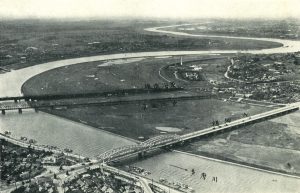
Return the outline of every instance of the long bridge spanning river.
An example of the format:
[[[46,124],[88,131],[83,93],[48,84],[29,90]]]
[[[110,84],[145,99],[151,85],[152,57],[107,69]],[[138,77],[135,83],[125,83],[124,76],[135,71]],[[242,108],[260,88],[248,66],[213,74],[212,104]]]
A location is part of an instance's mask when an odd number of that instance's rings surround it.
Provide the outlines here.
[[[175,96],[172,93],[174,92],[162,92],[158,93],[153,93],[150,95],[146,94],[142,95],[131,95],[120,97],[104,97],[98,96],[88,97],[79,95],[75,97],[61,96],[61,99],[57,99],[54,96],[54,100],[52,99],[43,99],[42,97],[38,98],[18,97],[6,97],[5,99],[10,102],[5,101],[0,103],[0,111],[4,114],[9,110],[18,110],[21,114],[23,109],[35,109],[37,110],[41,108],[60,108],[74,106],[83,106],[92,105],[103,106],[116,105],[137,103],[146,105],[146,103],[155,102],[170,102],[176,105],[177,101],[188,100],[195,100],[216,98],[217,96],[209,93],[197,94],[192,94],[183,92],[179,93],[177,92]],[[15,102],[11,102],[12,99]]]
[[[185,143],[190,142],[195,139],[205,136],[217,133],[225,132],[226,131],[231,130],[247,125],[255,123],[283,115],[299,110],[299,105],[289,105],[269,111],[251,116],[244,117],[244,118],[222,124],[204,129],[199,131],[194,132],[183,135],[178,135],[174,134],[162,135],[151,138],[139,144],[121,147],[110,150],[98,156],[98,159],[105,163],[118,160],[127,158],[136,155],[142,157],[148,152],[154,151],[159,148],[171,148],[176,145],[182,145]]]

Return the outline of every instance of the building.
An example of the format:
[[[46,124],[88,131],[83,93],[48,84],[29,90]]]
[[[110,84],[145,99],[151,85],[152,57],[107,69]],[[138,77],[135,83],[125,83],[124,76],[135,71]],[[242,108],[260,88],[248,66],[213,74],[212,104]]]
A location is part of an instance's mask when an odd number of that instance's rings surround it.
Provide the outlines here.
[[[204,77],[202,72],[197,70],[187,70],[189,69],[185,70],[180,71],[180,72],[183,77],[184,78],[189,80],[193,80],[198,81],[204,80]]]
[[[24,172],[23,171],[20,175],[20,176],[22,179],[26,179],[30,177],[30,175],[28,171]]]
[[[47,164],[51,165],[56,164],[60,162],[64,159],[64,154],[62,153],[58,153],[51,156],[45,157],[42,162],[43,164]]]

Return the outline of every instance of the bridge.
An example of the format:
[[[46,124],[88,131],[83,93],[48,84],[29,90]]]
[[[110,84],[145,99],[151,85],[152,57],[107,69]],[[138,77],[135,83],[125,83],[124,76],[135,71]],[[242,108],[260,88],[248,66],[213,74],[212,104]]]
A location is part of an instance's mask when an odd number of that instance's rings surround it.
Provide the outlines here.
[[[229,122],[190,133],[183,135],[169,134],[157,136],[135,145],[126,146],[113,149],[106,152],[98,156],[97,158],[104,163],[109,163],[109,162],[123,159],[137,155],[140,157],[142,157],[148,152],[161,148],[166,147],[170,148],[176,145],[182,145],[185,143],[191,142],[193,140],[205,136],[223,132],[235,129],[244,126],[259,122],[280,116],[299,110],[299,105],[287,105],[287,106],[275,109],[262,113],[251,116],[244,117],[244,118]]]
[[[71,98],[52,100],[43,100],[39,98],[25,98],[13,97],[5,98],[9,101],[13,99],[16,102],[0,102],[0,110],[4,115],[7,110],[18,110],[21,114],[23,109],[35,109],[37,110],[41,108],[58,108],[74,106],[83,106],[92,105],[103,106],[116,105],[140,103],[143,104],[153,102],[171,102],[175,105],[177,101],[188,100],[195,100],[216,98],[218,96],[207,93],[208,94],[198,94],[175,93],[177,94],[173,97],[171,93],[158,93],[158,95],[154,94],[148,95],[149,94],[140,95],[134,95],[119,97],[96,97],[96,96],[89,98],[83,98],[78,96],[75,101],[71,96]]]
[[[14,96],[0,97],[0,101],[9,101],[11,100],[16,102],[22,100],[27,101],[48,100],[70,99],[83,98],[103,97],[108,96],[123,96],[127,94],[133,94],[154,93],[159,93],[177,91],[183,90],[183,88],[174,86],[173,87],[163,88],[165,87],[153,88],[143,88],[125,89],[115,90],[104,92],[96,92],[78,93],[58,94],[48,94],[34,95],[30,95]]]
[[[163,146],[169,145],[180,140],[180,136],[178,135],[173,135],[169,134],[171,135],[162,135],[154,137],[147,140],[138,144],[134,145],[125,146],[113,149],[110,150],[98,156],[97,158],[103,162],[108,162],[121,158],[129,156],[127,155],[132,155],[137,154],[142,157],[143,156],[144,156],[148,150],[148,152]]]

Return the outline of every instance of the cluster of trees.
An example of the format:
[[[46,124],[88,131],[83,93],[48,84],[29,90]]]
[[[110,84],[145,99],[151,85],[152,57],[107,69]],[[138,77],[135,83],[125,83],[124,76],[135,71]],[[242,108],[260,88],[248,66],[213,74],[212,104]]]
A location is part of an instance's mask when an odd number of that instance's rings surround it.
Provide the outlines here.
[[[219,126],[219,124],[220,124],[218,120],[213,120],[212,123],[213,126]]]
[[[220,121],[218,120],[213,120],[212,122],[212,126],[219,126],[220,125]],[[231,118],[225,118],[225,123],[227,123],[231,122]]]
[[[231,122],[231,118],[225,118],[225,123],[229,122],[230,123]]]

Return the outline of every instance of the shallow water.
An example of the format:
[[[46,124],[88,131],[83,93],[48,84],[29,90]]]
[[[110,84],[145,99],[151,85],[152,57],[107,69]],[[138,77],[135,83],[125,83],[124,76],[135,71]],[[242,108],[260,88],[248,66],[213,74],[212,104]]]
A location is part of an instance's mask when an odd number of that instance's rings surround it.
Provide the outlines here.
[[[273,193],[292,192],[296,192],[300,190],[300,177],[299,179],[273,174],[259,171],[226,163],[219,162],[196,156],[182,153],[170,152],[135,163],[135,165],[143,168],[153,173],[147,177],[157,180],[164,178],[171,182],[180,182],[188,185],[198,192],[212,192],[225,193],[229,192],[242,193],[249,193],[268,192]],[[201,179],[201,174],[206,172],[206,180]],[[213,182],[213,177],[217,177],[217,182]],[[193,176],[191,170],[195,169],[195,173]]]

